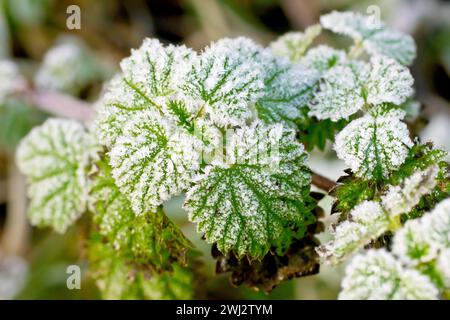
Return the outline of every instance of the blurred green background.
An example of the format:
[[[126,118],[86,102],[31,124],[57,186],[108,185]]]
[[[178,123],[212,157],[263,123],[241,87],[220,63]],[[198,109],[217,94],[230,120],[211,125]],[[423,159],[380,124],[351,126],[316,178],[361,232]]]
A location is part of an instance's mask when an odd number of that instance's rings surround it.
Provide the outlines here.
[[[299,30],[318,22],[319,15],[334,10],[352,10],[364,13],[373,6],[380,8],[381,18],[391,26],[414,36],[418,46],[418,56],[412,68],[415,83],[417,100],[421,102],[423,118],[413,130],[424,140],[433,140],[437,145],[450,149],[450,80],[450,2],[434,0],[387,0],[383,1],[321,0],[77,0],[0,0],[0,59],[11,59],[17,62],[28,77],[38,73],[46,65],[38,85],[70,94],[91,103],[96,101],[104,83],[117,71],[121,59],[129,55],[130,49],[139,47],[144,37],[155,37],[166,43],[183,43],[199,51],[211,41],[227,36],[246,35],[265,45],[286,31]],[[14,100],[9,107],[0,109],[0,299],[16,298],[29,299],[92,299],[100,297],[89,276],[88,263],[85,259],[85,227],[88,219],[84,218],[64,235],[57,235],[48,230],[38,230],[30,227],[25,219],[26,201],[24,181],[14,164],[14,149],[18,142],[33,126],[42,122],[48,115]],[[267,295],[244,288],[231,288],[226,275],[214,277],[214,263],[209,253],[210,249],[187,221],[181,206],[182,198],[178,197],[165,206],[168,214],[183,230],[203,254],[204,262],[202,270],[207,280],[206,298],[336,299],[343,267],[333,269],[323,266],[319,275],[288,281]],[[333,180],[340,176],[344,167],[336,158],[330,147],[324,152],[312,151],[311,167]],[[72,63],[67,55],[61,57],[66,63],[63,71],[45,61],[48,50],[64,43],[76,44],[83,59],[83,64]],[[69,290],[66,285],[67,265],[78,264],[82,269],[82,285],[80,290]],[[66,27],[67,7],[74,4],[81,8],[81,30],[70,30]],[[61,80],[51,81],[71,76],[81,83],[75,90],[68,89]],[[325,33],[319,41],[329,41],[339,46],[343,40]],[[331,201],[327,198],[321,201],[325,209],[329,209]],[[324,222],[328,225],[334,218],[327,215]],[[54,54],[64,55],[64,50]],[[321,239],[326,239],[328,235],[324,233]]]

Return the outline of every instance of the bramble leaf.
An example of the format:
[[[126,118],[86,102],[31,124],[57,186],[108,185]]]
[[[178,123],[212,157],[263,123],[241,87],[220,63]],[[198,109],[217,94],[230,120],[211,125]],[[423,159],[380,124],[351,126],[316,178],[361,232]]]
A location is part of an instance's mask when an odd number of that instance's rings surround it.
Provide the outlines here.
[[[362,62],[352,62],[345,65],[339,65],[332,68],[325,73],[320,81],[318,89],[310,106],[311,109],[309,113],[310,116],[315,116],[319,119],[330,119],[335,122],[340,119],[347,118],[362,108],[365,103],[362,84],[366,75],[368,66]]]
[[[193,276],[191,271],[187,268],[183,267],[176,263],[173,264],[173,270],[159,274],[150,272],[144,268],[128,263],[121,257],[117,255],[114,249],[107,245],[98,241],[91,240],[89,248],[90,272],[101,292],[103,299],[193,299]]]
[[[379,56],[373,56],[368,64],[358,61],[348,62],[334,67],[324,73],[314,98],[310,106],[311,108],[310,115],[315,116],[319,119],[329,119],[336,121],[343,118],[347,118],[359,110],[365,105],[370,107],[379,105],[385,103],[391,103],[396,105],[400,105],[408,99],[413,93],[413,79],[408,69],[390,58]]]
[[[17,162],[20,169],[27,177],[29,185],[28,194],[31,199],[28,213],[32,224],[40,226],[51,226],[58,232],[63,232],[85,211],[86,201],[86,168],[90,153],[93,147],[92,138],[85,130],[82,124],[71,120],[49,119],[42,125],[33,129],[21,142],[17,151]]]
[[[184,82],[185,76],[196,59],[196,53],[184,46],[176,46],[170,45],[165,47],[156,39],[146,39],[140,48],[132,51],[131,56],[123,60],[121,64],[123,75],[117,75],[110,83],[99,110],[96,124],[100,142],[110,146],[121,133],[125,123],[135,114],[147,110],[155,113],[164,112],[162,104],[174,95],[173,100],[178,100],[177,90]],[[196,104],[186,103],[186,107],[189,112],[196,113],[191,107],[195,109]]]
[[[387,230],[389,226],[389,217],[379,203],[374,201],[363,201],[354,208],[350,213],[347,220],[336,226],[332,231],[334,240],[320,246],[317,251],[322,258],[334,264],[340,262],[350,254],[360,249],[372,240],[377,238]]]
[[[128,121],[123,130],[122,135],[118,137],[109,154],[113,177],[120,191],[129,197],[133,211],[137,214],[154,211],[157,207],[172,196],[178,194],[187,188],[192,181],[200,166],[202,142],[186,131],[158,114],[151,111],[142,111]]]
[[[133,211],[127,197],[120,192],[111,175],[111,168],[106,159],[100,159],[95,164],[95,172],[90,175],[92,181],[89,192],[90,209],[94,212],[93,218],[99,232],[124,259],[131,262],[144,264],[155,269],[155,271],[172,270],[172,263],[176,262],[182,265],[186,264],[188,249],[192,246],[181,232],[165,215],[163,211],[159,206],[154,212],[147,212],[137,216]]]
[[[256,123],[248,128],[238,129],[227,142],[227,154],[229,158],[227,162],[208,167],[205,173],[194,187],[188,191],[184,207],[188,212],[190,221],[198,223],[198,231],[204,233],[207,241],[211,243],[217,242],[217,247],[221,252],[226,253],[232,250],[240,257],[247,255],[253,258],[262,258],[267,252],[273,243],[286,248],[296,233],[301,237],[307,225],[314,221],[314,217],[302,201],[308,196],[311,176],[304,163],[306,155],[301,145],[295,141],[293,132],[284,130],[282,125],[265,126],[260,123]]]
[[[374,16],[364,16],[360,14],[352,12],[340,12],[334,11],[321,17],[320,21],[323,27],[337,33],[346,35],[352,37],[357,45],[361,44],[368,53],[375,55],[383,55],[394,59],[403,65],[407,65],[411,64],[416,55],[416,46],[412,37],[387,27],[385,24],[380,21],[376,20]]]
[[[234,39],[225,38],[212,44],[204,50],[186,77],[186,81],[182,87],[184,93],[193,99],[202,102],[201,112],[205,113],[213,123],[221,127],[243,125],[252,115],[249,105],[257,101],[263,93],[264,85],[264,66],[260,64],[259,55],[265,50],[248,38],[239,37]]]
[[[392,171],[398,168],[405,160],[408,154],[408,148],[412,147],[413,143],[409,137],[409,133],[406,124],[400,121],[404,115],[403,111],[386,109],[382,107],[378,107],[365,115],[364,117],[354,120],[341,131],[336,137],[334,148],[337,152],[337,156],[347,164],[358,177],[380,180],[386,179]]]
[[[267,123],[283,123],[289,127],[295,128],[300,119],[305,117],[302,109],[306,107],[313,96],[314,87],[318,79],[318,72],[307,68],[300,64],[294,65],[281,59],[273,57],[266,53],[261,62],[265,67],[265,87],[263,96],[257,102],[255,107],[258,114],[258,118]]]
[[[309,27],[303,32],[289,32],[279,37],[269,45],[269,48],[275,55],[288,58],[292,62],[297,62],[305,53],[308,48],[314,40],[321,32],[321,25],[314,25]]]
[[[338,299],[345,300],[411,300],[409,299],[432,300],[437,299],[439,294],[437,289],[428,277],[415,270],[403,268],[401,264],[389,253],[382,249],[378,250],[370,250],[364,255],[356,256],[348,266],[342,284],[342,290],[339,295]]]

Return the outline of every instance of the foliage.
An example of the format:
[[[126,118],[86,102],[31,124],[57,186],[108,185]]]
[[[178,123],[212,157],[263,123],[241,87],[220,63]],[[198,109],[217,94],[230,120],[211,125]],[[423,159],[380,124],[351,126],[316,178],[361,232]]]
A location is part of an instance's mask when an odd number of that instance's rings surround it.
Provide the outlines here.
[[[16,151],[19,165],[27,177],[31,202],[29,212],[31,223],[64,232],[84,211],[90,211],[92,220],[88,254],[92,273],[104,297],[110,299],[188,299],[194,297],[197,281],[195,251],[179,227],[164,214],[163,205],[177,195],[184,194],[184,208],[190,221],[197,224],[197,231],[212,247],[218,273],[230,272],[232,285],[242,284],[269,292],[283,280],[318,273],[320,260],[337,263],[363,248],[385,246],[356,257],[348,267],[340,299],[386,299],[437,298],[446,293],[448,282],[448,199],[450,193],[449,164],[443,160],[446,153],[413,139],[403,118],[414,118],[413,78],[407,67],[415,57],[415,45],[411,37],[390,29],[380,21],[350,12],[333,12],[321,17],[321,23],[302,32],[284,34],[266,48],[245,37],[220,39],[198,53],[185,46],[164,45],[156,39],[147,39],[120,63],[120,72],[111,80],[96,107],[95,119],[88,129],[73,120],[52,119],[33,129]],[[321,245],[315,235],[323,230],[317,194],[311,192],[312,172],[308,167],[306,150],[324,149],[330,140],[337,155],[349,168],[330,193],[336,200],[331,211],[340,213],[339,223],[332,227],[333,240]],[[35,79],[40,88],[77,92],[92,79],[80,67],[75,73],[59,75],[62,61],[72,66],[84,58],[84,53],[75,48],[59,47],[49,53]],[[354,43],[348,51],[335,49],[323,44],[309,48],[323,28],[352,37]],[[18,88],[9,83],[0,86],[0,100],[13,93]],[[17,73],[12,65],[7,65],[6,76]],[[389,241],[378,241],[385,236]]]

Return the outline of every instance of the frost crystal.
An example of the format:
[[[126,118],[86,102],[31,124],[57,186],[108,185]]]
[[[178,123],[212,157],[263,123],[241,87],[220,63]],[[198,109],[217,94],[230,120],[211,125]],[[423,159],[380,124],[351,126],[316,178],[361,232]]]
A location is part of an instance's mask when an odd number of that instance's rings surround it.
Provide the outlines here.
[[[288,58],[292,62],[297,62],[305,53],[308,48],[314,40],[321,32],[321,26],[319,25],[309,26],[304,32],[288,32],[281,36],[270,44],[269,48],[275,55]]]
[[[196,58],[196,53],[184,46],[174,46],[170,45],[165,47],[157,40],[151,39],[146,39],[140,48],[133,51],[130,57],[122,61],[121,66],[123,75],[117,75],[111,82],[106,93],[103,98],[102,104],[97,112],[97,129],[101,142],[109,146],[120,134],[124,125],[132,116],[145,110],[149,110],[156,113],[163,112],[163,104],[174,95],[182,84],[186,74],[190,69]],[[190,102],[186,104],[189,111],[196,111],[189,108],[194,105]]]
[[[409,137],[409,132],[406,125],[400,119],[405,115],[401,110],[389,110],[379,107],[366,114],[364,117],[354,120],[341,131],[336,137],[334,148],[337,152],[337,156],[345,162],[358,177],[363,177],[366,179],[370,179],[374,178],[380,180],[389,176],[390,172],[399,167],[405,160],[408,154],[408,148],[412,147],[413,143]]]
[[[294,65],[283,60],[273,57],[266,52],[263,56],[261,63],[265,66],[266,71],[265,76],[265,86],[264,95],[256,102],[256,109],[258,114],[258,118],[268,123],[283,123],[291,127],[295,127],[297,120],[302,119],[304,116],[301,109],[307,106],[313,95],[314,87],[319,78],[318,74],[315,70],[309,69],[300,64]]]
[[[94,80],[98,77],[98,67],[82,44],[74,41],[62,43],[50,49],[45,56],[43,62],[36,75],[35,80],[37,87],[47,90],[53,90],[76,94],[85,86],[90,82]]]
[[[75,121],[58,119],[49,119],[42,126],[34,128],[22,141],[17,150],[17,162],[20,169],[27,177],[29,183],[28,194],[31,199],[29,210],[29,216],[32,224],[40,226],[51,226],[58,232],[63,232],[85,211],[86,197],[86,174],[85,169],[93,144],[90,136],[81,124]]]
[[[382,202],[385,209],[390,212],[391,215],[398,215],[410,212],[419,202],[422,197],[423,196],[430,193],[437,184],[436,180],[439,169],[437,166],[433,166],[425,170],[416,172],[412,175],[403,181],[401,185],[395,186],[390,186],[388,191],[382,198]]]
[[[338,298],[342,300],[381,300],[422,299],[426,300],[438,298],[438,290],[428,278],[415,270],[404,269],[400,263],[389,253],[382,249],[380,250],[370,250],[364,255],[356,256],[348,266],[342,284],[342,289]]]
[[[4,102],[5,98],[6,98],[11,94],[19,90],[25,88],[26,84],[25,80],[21,74],[17,65],[11,61],[7,60],[0,60],[0,106]]]
[[[264,65],[260,64],[259,56],[264,49],[251,40],[243,37],[234,39],[225,38],[214,43],[206,48],[187,76],[183,89],[186,95],[191,97],[195,100],[200,100],[204,104],[202,110],[217,125],[221,127],[241,125],[253,115],[248,105],[255,102],[262,96],[264,87]]]
[[[122,134],[112,147],[109,153],[113,176],[119,189],[130,198],[132,207],[136,214],[154,211],[157,206],[187,188],[199,168],[201,145],[193,136],[161,116],[151,111],[143,111],[127,122]]]
[[[383,55],[394,59],[400,63],[406,65],[411,64],[416,55],[416,47],[412,37],[387,27],[380,21],[375,20],[374,16],[366,17],[358,13],[348,12],[338,12],[334,11],[329,14],[321,16],[320,20],[323,27],[337,33],[347,35],[353,38],[357,44],[361,43],[365,50],[371,54],[376,55]]]
[[[334,240],[325,244],[320,246],[317,251],[322,258],[327,260],[332,263],[335,264],[341,261],[348,255],[358,250],[368,243],[372,240],[377,238],[387,230],[389,225],[389,217],[378,202],[372,201],[364,201],[355,207],[350,213],[347,221],[345,221],[336,226],[332,232]]]
[[[250,127],[236,130],[235,134],[229,138],[230,142],[227,146],[228,162],[208,167],[195,186],[189,190],[184,207],[188,212],[190,220],[198,223],[198,231],[204,233],[207,241],[211,243],[216,242],[219,250],[225,252],[232,250],[240,256],[247,254],[255,258],[260,258],[266,254],[273,242],[279,241],[279,237],[291,227],[296,227],[300,233],[314,218],[302,201],[309,190],[310,174],[304,165],[306,155],[301,144],[296,142],[292,131],[283,129],[281,124],[266,126],[256,122]],[[274,146],[279,146],[278,150],[274,150]]]

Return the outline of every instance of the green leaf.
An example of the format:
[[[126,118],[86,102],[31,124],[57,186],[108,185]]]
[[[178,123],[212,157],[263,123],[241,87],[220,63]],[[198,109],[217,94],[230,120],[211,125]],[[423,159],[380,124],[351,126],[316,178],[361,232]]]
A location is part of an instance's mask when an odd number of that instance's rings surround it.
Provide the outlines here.
[[[288,58],[292,62],[297,62],[305,53],[308,48],[314,40],[321,32],[321,25],[314,25],[309,27],[303,32],[289,32],[279,37],[269,45],[269,48],[275,55]]]
[[[132,210],[128,198],[120,192],[111,175],[111,169],[106,158],[96,161],[95,172],[90,175],[91,181],[89,196],[90,207],[94,214],[93,218],[99,232],[123,258],[135,263],[145,264],[158,272],[162,270],[171,270],[174,262],[185,265],[187,260],[187,253],[191,245],[181,232],[165,215],[162,209],[158,207],[155,212],[147,212],[137,216]]]
[[[300,238],[304,233],[306,226],[314,222],[314,217],[305,203],[308,196],[311,176],[304,163],[306,155],[301,145],[295,141],[293,132],[285,130],[279,125],[265,126],[256,122],[251,127],[237,130],[227,142],[227,154],[229,158],[227,163],[210,166],[194,187],[188,191],[184,207],[188,212],[190,221],[198,223],[198,231],[204,233],[207,241],[211,243],[216,242],[219,250],[225,254],[232,250],[240,257],[247,255],[252,258],[262,258],[274,243],[286,248],[296,232]]]
[[[314,89],[318,79],[318,73],[299,64],[294,65],[280,59],[265,55],[262,62],[266,69],[264,94],[257,102],[255,106],[259,118],[267,123],[283,123],[289,127],[295,128],[300,119],[305,117],[302,109],[306,107],[313,96]]]
[[[395,105],[400,105],[408,99],[413,93],[413,79],[408,69],[398,63],[394,60],[383,56],[373,56],[368,64],[358,61],[348,62],[344,64],[335,66],[326,72],[323,76],[311,105],[310,115],[315,116],[320,119],[329,119],[336,121],[343,118],[347,118],[365,106],[373,107],[385,103],[391,103]]]
[[[92,139],[81,124],[75,121],[58,119],[49,119],[42,126],[34,128],[21,142],[17,151],[17,162],[20,169],[26,176],[29,184],[28,194],[31,199],[28,213],[32,224],[40,226],[51,226],[58,232],[63,232],[85,211],[86,199],[86,166],[93,147]]]
[[[320,20],[323,27],[337,33],[346,35],[352,37],[357,45],[361,44],[368,53],[375,55],[383,55],[394,59],[404,65],[410,65],[416,56],[416,46],[412,37],[387,27],[384,23],[376,20],[374,16],[364,16],[360,14],[352,12],[334,12],[321,16]]]
[[[202,101],[203,105],[201,110],[212,122],[220,127],[243,125],[252,115],[249,105],[255,102],[262,94],[264,87],[264,66],[260,63],[259,56],[264,49],[249,39],[240,37],[235,39],[226,38],[218,41],[206,48],[187,76],[183,89],[184,93],[195,100]]]
[[[193,275],[189,269],[174,263],[172,271],[159,274],[152,273],[144,268],[128,263],[116,254],[115,250],[109,246],[98,241],[91,240],[89,248],[90,273],[95,280],[101,292],[103,299],[173,299],[193,299]]]
[[[354,258],[346,269],[345,277],[342,282],[342,289],[338,298],[342,300],[433,300],[437,299],[439,293],[437,289],[428,277],[415,270],[405,268],[389,253],[384,250],[371,250],[365,255],[360,255]]]
[[[202,146],[202,142],[186,131],[159,115],[150,111],[142,111],[127,122],[122,134],[113,145],[109,153],[112,170],[112,175],[120,191],[129,197],[133,211],[137,214],[154,211],[160,205],[174,195],[178,194],[187,188],[199,169],[200,165]]]
[[[309,68],[311,68],[322,74],[334,66],[343,65],[347,60],[346,53],[341,50],[337,50],[331,47],[324,45],[320,45],[310,49],[306,54],[299,62]]]
[[[131,56],[123,60],[121,64],[123,75],[116,76],[110,83],[98,109],[97,114],[96,125],[100,141],[109,147],[121,133],[124,125],[131,117],[145,109],[156,113],[165,112],[163,104],[169,96],[176,100],[173,96],[184,82],[185,75],[190,69],[196,58],[196,53],[184,46],[174,46],[170,45],[165,47],[156,39],[146,39],[140,48],[132,51]],[[185,105],[195,107],[194,103]],[[193,114],[198,110],[190,110]]]
[[[362,108],[365,103],[362,85],[366,75],[368,67],[364,62],[355,62],[339,65],[332,68],[325,73],[320,81],[318,89],[310,106],[311,109],[308,115],[317,117],[319,119],[329,119],[336,121],[350,116]]]
[[[403,111],[380,107],[378,107],[365,115],[364,117],[354,120],[341,131],[336,137],[334,148],[337,152],[337,156],[347,164],[358,177],[362,177],[366,179],[374,179],[378,181],[388,178],[391,172],[399,168],[405,161],[408,155],[409,148],[413,146],[407,127],[401,120],[404,115]]]

